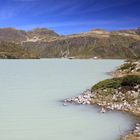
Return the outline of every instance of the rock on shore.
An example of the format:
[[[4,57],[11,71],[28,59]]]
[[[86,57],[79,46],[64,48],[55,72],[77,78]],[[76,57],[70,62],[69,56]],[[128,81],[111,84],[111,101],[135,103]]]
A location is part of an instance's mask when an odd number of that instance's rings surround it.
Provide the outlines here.
[[[83,92],[84,93],[78,96],[72,97],[64,100],[64,105],[66,105],[68,103],[83,104],[83,105],[87,104],[91,104],[91,100],[93,96],[92,92],[90,91],[92,90],[85,90],[87,91]]]
[[[95,104],[101,107],[101,113],[104,113],[109,110],[114,110],[126,112],[131,113],[131,114],[140,118],[140,61],[136,61],[134,62],[130,62],[123,65],[117,70],[115,74],[115,78],[105,80],[100,82],[93,86],[91,90],[87,90],[81,94],[81,95],[69,98],[64,100],[64,105],[66,105],[70,103],[86,105],[93,104]],[[140,140],[140,120],[139,120],[134,129],[127,135],[121,138],[121,140]]]
[[[132,132],[127,135],[121,138],[121,140],[140,140],[140,123],[136,123],[135,128],[131,131]]]

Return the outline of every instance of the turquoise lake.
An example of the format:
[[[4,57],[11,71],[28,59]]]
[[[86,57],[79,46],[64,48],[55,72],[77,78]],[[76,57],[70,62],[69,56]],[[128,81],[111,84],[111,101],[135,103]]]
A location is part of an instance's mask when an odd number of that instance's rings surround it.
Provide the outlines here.
[[[118,66],[124,62],[121,60],[79,60],[57,59],[43,59],[41,60],[0,60],[0,140],[117,140],[121,135],[126,133],[132,126],[134,122],[132,117],[126,114],[121,113],[117,112],[108,112],[104,114],[100,113],[100,109],[96,107],[88,105],[75,105],[63,106],[61,100],[77,95],[81,93],[85,90],[89,88],[94,84],[102,80],[111,77],[105,73],[112,71]]]

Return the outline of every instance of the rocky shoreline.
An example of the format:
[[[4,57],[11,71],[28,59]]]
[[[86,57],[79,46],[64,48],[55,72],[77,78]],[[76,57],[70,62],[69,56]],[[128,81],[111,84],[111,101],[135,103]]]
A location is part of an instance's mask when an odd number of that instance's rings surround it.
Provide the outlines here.
[[[116,70],[110,73],[111,76],[114,77],[122,77],[127,75],[136,74],[140,74],[140,60],[135,60],[133,61],[132,59],[132,63],[130,60],[130,62],[126,62],[122,65]]]
[[[108,87],[101,88],[104,82],[103,80],[103,83],[99,83],[99,85],[95,85],[94,88],[84,91],[81,95],[65,99],[63,105],[65,106],[71,103],[75,104],[88,105],[97,105],[101,107],[101,113],[105,113],[107,111],[121,111],[129,113],[133,115],[134,116],[138,117],[138,119],[134,129],[128,134],[127,135],[120,138],[122,140],[140,140],[140,84],[131,85],[131,87],[131,88],[127,86],[123,87],[124,86],[116,87],[117,84],[123,81],[124,82],[125,81],[126,83],[130,81],[131,84],[133,84],[131,80],[129,79],[131,78],[135,81],[137,82],[137,79],[135,80],[136,77],[134,76],[130,76],[132,77],[126,77],[124,81],[124,79],[119,81],[115,80],[116,83],[112,83],[115,82],[112,80],[111,79],[111,84],[109,83],[110,81],[104,81],[110,86],[115,85],[115,87],[107,88]],[[130,65],[132,66],[136,66],[132,68],[130,67],[129,66],[129,70],[131,74],[136,73],[135,69],[138,70],[140,66],[140,61],[137,62],[132,62],[137,65]],[[118,77],[120,77],[120,75],[124,75],[126,76],[128,72],[129,71],[125,69],[126,73],[122,70],[117,71]]]
[[[140,107],[139,107],[135,104],[130,104],[125,100],[121,103],[115,103],[106,101],[106,99],[104,100],[101,98],[97,97],[97,93],[93,93],[89,88],[88,90],[84,91],[81,95],[69,98],[64,100],[64,101],[63,105],[66,106],[69,104],[74,103],[72,104],[91,105],[99,105],[97,106],[101,107],[100,112],[103,113],[107,112],[108,111],[121,111],[130,113],[138,117],[140,116]],[[135,140],[139,140],[140,138],[140,120],[137,121],[139,122],[137,122],[135,127],[131,132],[131,133],[126,136],[120,139],[124,140],[128,140],[126,139],[131,136],[132,138],[132,136],[136,138]],[[116,97],[113,97],[113,100],[116,100]]]
[[[134,129],[127,135],[122,137],[121,140],[140,140],[140,123],[136,123]]]
[[[86,91],[81,94],[81,95],[69,98],[64,100],[64,104],[62,105],[67,105],[69,103],[80,104],[84,104],[82,105],[87,104],[91,104],[91,97],[93,96],[91,92],[91,90],[86,90]]]

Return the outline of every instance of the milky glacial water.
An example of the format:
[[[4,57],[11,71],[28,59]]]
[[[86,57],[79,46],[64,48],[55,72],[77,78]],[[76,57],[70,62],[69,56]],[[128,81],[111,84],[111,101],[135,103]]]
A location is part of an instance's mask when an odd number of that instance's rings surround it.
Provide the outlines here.
[[[87,105],[75,105],[63,106],[61,100],[69,97],[74,96],[79,94],[99,81],[109,77],[106,73],[111,71],[118,66],[124,62],[121,60],[77,60],[55,59],[44,59],[40,60],[1,60],[0,63],[0,140],[117,140],[120,136],[128,131],[133,124],[132,118],[126,114],[115,112],[110,112],[103,114],[99,113],[100,109],[93,106]]]

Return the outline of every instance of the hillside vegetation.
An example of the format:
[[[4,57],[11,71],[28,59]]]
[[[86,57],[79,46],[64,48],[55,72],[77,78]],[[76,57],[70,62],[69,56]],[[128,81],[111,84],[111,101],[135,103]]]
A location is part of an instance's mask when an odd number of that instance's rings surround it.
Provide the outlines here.
[[[93,57],[100,58],[131,58],[140,57],[140,28],[138,28],[133,30],[129,30],[113,31],[111,32],[99,29],[93,30],[87,32],[76,34],[64,36],[62,36],[58,34],[51,30],[44,28],[37,28],[30,31],[16,30],[18,29],[8,28],[2,28],[4,29],[0,29],[0,41],[4,41],[5,42],[18,44],[24,51],[30,52],[30,54],[34,55],[41,58],[46,58],[63,57],[70,58],[68,57],[79,58],[95,58]]]
[[[36,58],[36,56],[27,51],[26,51],[20,46],[16,44],[12,43],[4,42],[0,42],[0,58],[7,59],[18,59],[23,58],[21,59],[30,58]]]

